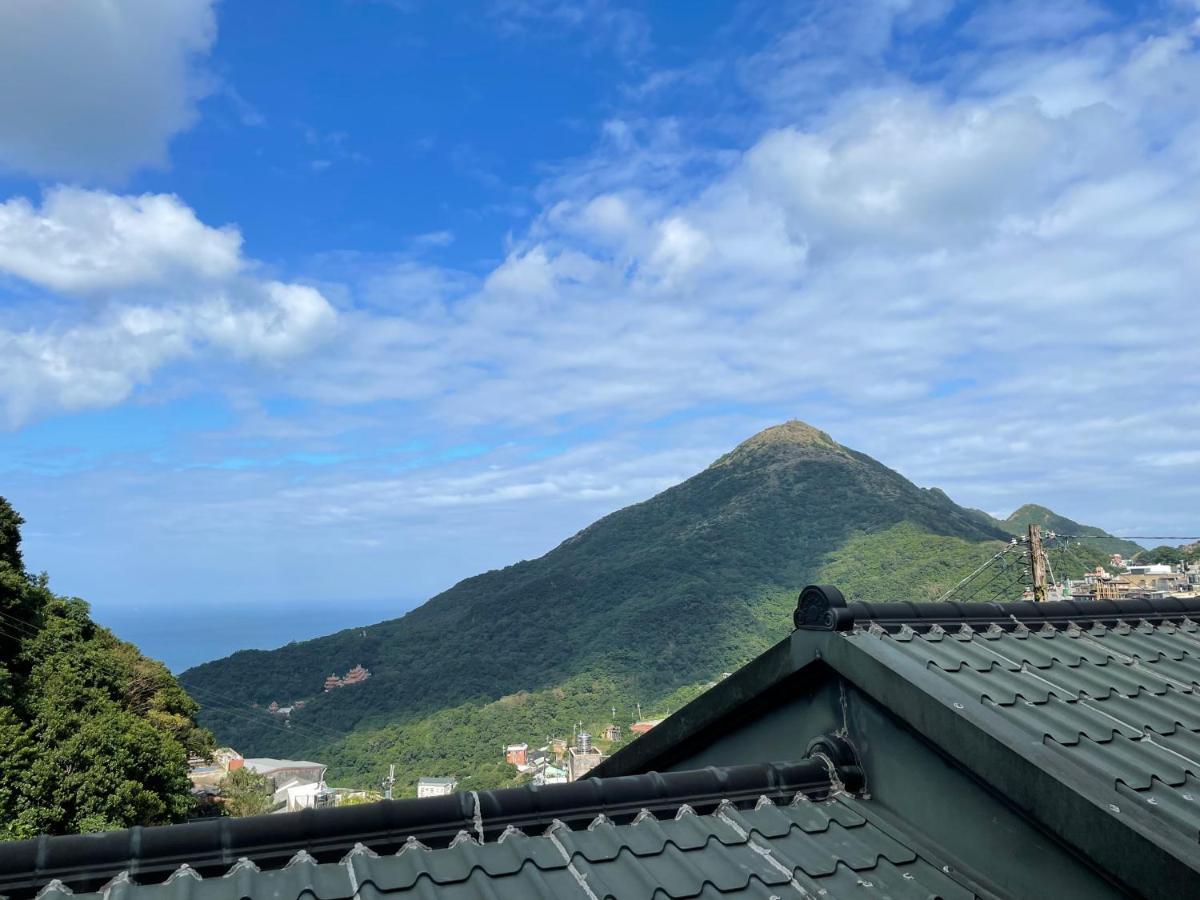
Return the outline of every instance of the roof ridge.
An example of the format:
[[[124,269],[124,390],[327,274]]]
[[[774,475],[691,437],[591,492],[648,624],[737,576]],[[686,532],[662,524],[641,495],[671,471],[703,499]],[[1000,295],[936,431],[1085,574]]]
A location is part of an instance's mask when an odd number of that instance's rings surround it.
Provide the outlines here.
[[[1079,601],[1069,600],[1036,602],[1032,601],[987,602],[935,601],[848,602],[842,592],[832,585],[808,585],[799,595],[793,619],[797,629],[823,631],[848,631],[857,626],[876,626],[890,632],[906,627],[921,631],[939,628],[970,626],[977,630],[994,626],[1007,631],[1097,623],[1108,625],[1172,622],[1181,624],[1188,619],[1200,618],[1200,598],[1159,598]]]

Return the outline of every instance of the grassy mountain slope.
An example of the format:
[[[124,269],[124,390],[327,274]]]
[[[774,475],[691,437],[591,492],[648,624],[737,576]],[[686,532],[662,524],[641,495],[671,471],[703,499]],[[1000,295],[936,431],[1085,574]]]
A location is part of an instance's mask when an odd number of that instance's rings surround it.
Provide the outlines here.
[[[477,774],[475,784],[498,784],[513,774],[498,762],[503,743],[569,733],[572,723],[598,724],[632,721],[637,702],[646,714],[667,711],[723,672],[731,671],[786,634],[799,587],[827,579],[866,599],[925,598],[940,594],[1002,545],[1006,532],[955,504],[941,491],[920,489],[895,472],[802,423],[790,422],[756,434],[703,472],[643,503],[607,515],[540,558],[465,580],[399,619],[269,651],[246,651],[191,669],[180,677],[206,709],[203,720],[242,752],[315,756],[331,764],[332,779],[373,779],[387,763],[397,763],[402,782],[421,774]],[[352,688],[321,694],[324,677],[360,663],[372,670],[372,679]],[[308,700],[286,729],[268,716],[247,710],[247,704]]]

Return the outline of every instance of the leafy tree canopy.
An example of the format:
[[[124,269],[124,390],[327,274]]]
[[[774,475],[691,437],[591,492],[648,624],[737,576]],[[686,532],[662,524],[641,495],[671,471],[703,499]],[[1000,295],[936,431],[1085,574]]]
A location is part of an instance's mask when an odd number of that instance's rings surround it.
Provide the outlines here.
[[[230,771],[220,782],[221,793],[225,801],[225,808],[229,815],[236,816],[258,815],[267,812],[271,805],[272,795],[270,783],[266,777],[246,768]]]
[[[211,735],[194,723],[197,707],[162,664],[148,658],[92,621],[85,601],[57,596],[49,590],[46,577],[26,573],[19,549],[21,519],[4,498],[0,498],[0,838],[25,838],[44,833],[61,834],[181,821],[187,815],[192,799],[186,772],[188,752],[203,753],[211,749]]]

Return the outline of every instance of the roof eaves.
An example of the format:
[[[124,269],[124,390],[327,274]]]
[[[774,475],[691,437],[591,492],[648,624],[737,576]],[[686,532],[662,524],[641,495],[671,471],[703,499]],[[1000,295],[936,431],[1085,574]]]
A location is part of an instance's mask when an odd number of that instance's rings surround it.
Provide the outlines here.
[[[731,720],[752,717],[767,701],[771,692],[805,668],[820,668],[820,649],[831,635],[805,632],[795,632],[784,639],[605,760],[589,773],[589,777],[611,777],[665,769],[701,745],[718,729],[728,729]]]

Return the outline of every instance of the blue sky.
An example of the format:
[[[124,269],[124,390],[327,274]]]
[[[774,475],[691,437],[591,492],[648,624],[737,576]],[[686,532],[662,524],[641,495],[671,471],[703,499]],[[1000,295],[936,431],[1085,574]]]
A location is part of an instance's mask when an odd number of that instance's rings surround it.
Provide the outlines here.
[[[1200,9],[1192,2],[1117,4],[1074,2],[623,3],[611,0],[229,2],[122,0],[65,8],[65,0],[13,0],[0,9],[0,486],[27,518],[27,557],[59,590],[88,597],[99,616],[178,664],[227,649],[219,642],[185,651],[169,626],[193,614],[246,623],[284,606],[305,612],[287,635],[250,625],[230,642],[271,643],[395,613],[469,574],[538,555],[595,518],[685,478],[759,428],[796,416],[967,504],[1002,513],[1031,500],[1124,534],[1188,534],[1200,527],[1200,376],[1195,365],[1200,324]]]

